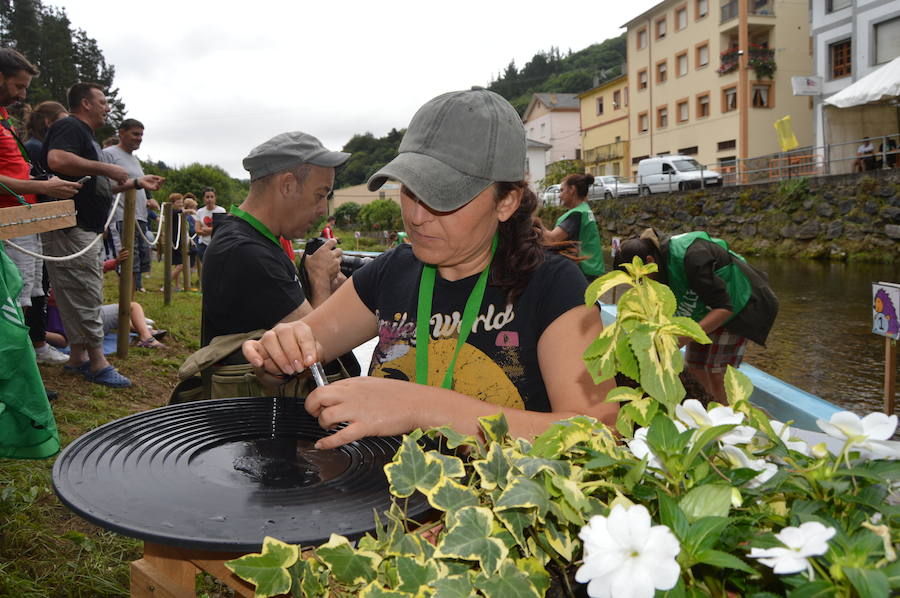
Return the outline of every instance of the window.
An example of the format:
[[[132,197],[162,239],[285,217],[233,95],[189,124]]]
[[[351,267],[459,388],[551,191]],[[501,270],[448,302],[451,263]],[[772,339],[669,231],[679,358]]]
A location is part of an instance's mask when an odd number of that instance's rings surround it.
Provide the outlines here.
[[[621,90],[617,90],[613,92],[613,110],[617,110],[621,108]]]
[[[736,148],[736,142],[735,138],[730,140],[722,141],[718,142],[717,147],[717,151],[722,151]]]
[[[628,107],[629,103],[629,89],[630,88],[626,87],[623,90],[623,107]]]
[[[710,112],[710,98],[708,93],[704,93],[697,96],[697,118],[704,118],[709,116]]]
[[[752,105],[756,108],[772,108],[774,103],[774,99],[772,95],[772,87],[771,83],[762,82],[752,84]]]
[[[665,60],[658,62],[657,64],[657,75],[656,79],[658,84],[665,83],[667,79],[667,64]]]
[[[708,0],[696,0],[696,19],[700,19],[704,17],[708,14]]]
[[[683,6],[675,10],[675,27],[676,31],[684,30],[687,26],[687,6]]]
[[[697,69],[703,68],[707,66],[709,62],[709,46],[707,42],[704,42],[696,47],[696,54],[695,61]]]
[[[596,99],[596,115],[603,115],[604,111],[604,98],[601,96]]]
[[[830,45],[829,49],[831,64],[831,75],[832,79],[836,79],[850,76],[852,72],[852,65],[851,40],[847,39]]]
[[[638,72],[638,89],[643,90],[647,88],[648,84],[648,77],[646,69],[643,69]]]
[[[676,76],[681,77],[688,73],[688,59],[687,50],[681,53],[676,55]]]
[[[689,117],[689,103],[687,99],[679,100],[676,105],[676,114],[678,123],[683,123],[688,121]]]
[[[677,153],[681,155],[696,155],[698,152],[698,146],[692,146],[688,147],[679,149]]]
[[[618,162],[614,162],[612,165],[612,173],[615,177],[620,175],[621,168],[621,164]]]
[[[852,5],[852,0],[826,0],[826,12],[829,13],[846,8]]]
[[[636,35],[637,49],[639,50],[643,49],[647,47],[647,28],[643,28],[638,30]]]
[[[656,26],[656,39],[661,39],[665,38],[666,34],[666,17],[662,17],[661,19],[657,20],[655,24]]]
[[[545,130],[545,124],[547,123],[541,123],[540,128],[540,135],[543,139],[544,136]]]
[[[875,37],[875,64],[882,64],[888,62],[900,55],[900,16],[896,18],[876,24],[874,27]]]
[[[667,106],[664,106],[657,109],[657,128],[661,129],[667,127],[668,123],[668,113]]]
[[[722,90],[722,113],[737,110],[737,86],[732,86]]]
[[[649,120],[647,112],[643,112],[638,115],[638,129],[639,133],[644,133],[648,132],[649,128]]]

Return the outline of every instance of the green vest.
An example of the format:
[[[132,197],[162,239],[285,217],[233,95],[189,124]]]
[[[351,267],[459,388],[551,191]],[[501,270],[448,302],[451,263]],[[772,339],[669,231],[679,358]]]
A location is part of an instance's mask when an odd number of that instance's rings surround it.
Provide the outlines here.
[[[569,210],[557,219],[555,226],[559,226],[572,212],[578,212],[582,214],[578,238],[573,240],[580,242],[580,254],[588,259],[578,262],[584,274],[595,277],[601,275],[605,272],[605,267],[602,250],[601,240],[594,215],[587,202],[581,202],[575,207]]]
[[[688,249],[695,240],[702,239],[715,243],[730,253],[733,258],[745,261],[743,257],[729,249],[725,240],[710,237],[706,232],[699,231],[672,236],[668,245],[669,254],[667,263],[668,273],[668,285],[677,300],[676,316],[686,316],[698,322],[711,310],[700,299],[696,292],[689,287],[685,269],[685,256]],[[752,293],[751,282],[734,262],[715,271],[715,275],[724,281],[732,302],[733,313],[729,321],[745,307]]]
[[[60,446],[59,438],[53,414],[46,395],[24,318],[17,299],[23,283],[17,268],[0,245],[0,338],[4,339],[0,345],[0,458],[46,458],[58,453]]]

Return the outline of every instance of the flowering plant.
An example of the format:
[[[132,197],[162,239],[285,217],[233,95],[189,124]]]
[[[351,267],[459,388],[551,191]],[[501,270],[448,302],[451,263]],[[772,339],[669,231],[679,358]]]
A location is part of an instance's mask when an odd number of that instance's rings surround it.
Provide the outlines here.
[[[720,66],[717,70],[718,74],[723,75],[732,72],[738,68],[740,53],[736,47],[732,47],[720,53]]]
[[[727,406],[687,400],[679,376],[683,364],[676,337],[707,338],[694,321],[674,316],[675,298],[667,287],[648,278],[657,266],[636,260],[623,271],[612,272],[592,283],[585,296],[588,306],[615,284],[631,286],[619,302],[618,318],[584,353],[585,364],[597,382],[622,373],[637,385],[613,389],[606,399],[622,403],[615,426],[622,438],[590,417],[575,417],[556,423],[532,441],[510,437],[503,415],[482,418],[480,437],[461,435],[446,427],[406,435],[392,463],[385,468],[396,503],[383,518],[376,516],[375,532],[354,543],[335,533],[328,542],[301,555],[300,549],[267,537],[262,553],[228,562],[230,569],[255,584],[257,597],[289,592],[298,597],[343,596],[414,598],[575,596],[648,598],[652,596],[685,597],[880,597],[900,593],[900,564],[894,547],[900,538],[900,513],[895,494],[900,476],[900,444],[889,440],[897,425],[897,416],[838,414],[819,425],[837,448],[805,442],[789,424],[774,422],[750,403],[751,382],[733,368],[726,373]],[[415,492],[423,492],[440,517],[424,527],[407,519],[400,503]],[[426,435],[441,439],[453,453],[424,449],[418,441]]]
[[[774,50],[755,44],[751,44],[748,56],[747,67],[753,69],[758,79],[768,78],[772,78],[776,69],[776,64],[774,58]]]

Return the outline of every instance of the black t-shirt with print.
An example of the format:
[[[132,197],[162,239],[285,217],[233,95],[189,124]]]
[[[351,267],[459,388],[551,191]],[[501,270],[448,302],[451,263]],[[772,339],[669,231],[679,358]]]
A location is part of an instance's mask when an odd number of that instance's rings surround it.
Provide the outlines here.
[[[41,163],[46,169],[48,152],[55,149],[72,153],[82,158],[94,161],[103,161],[101,149],[88,125],[73,115],[55,122],[49,129],[41,151]],[[73,198],[75,202],[77,226],[85,230],[98,233],[102,232],[111,208],[113,198],[109,179],[103,176],[92,176]],[[72,176],[56,173],[60,178],[71,181],[79,180],[81,176]]]
[[[545,263],[537,269],[527,287],[514,304],[508,305],[503,289],[488,285],[472,331],[457,359],[453,383],[453,390],[499,405],[548,412],[551,408],[538,363],[537,343],[544,330],[560,315],[584,303],[585,279],[575,262],[548,252]],[[356,272],[351,279],[361,300],[378,318],[379,343],[373,355],[370,375],[415,381],[415,340],[419,282],[423,265],[415,257],[410,244],[402,244]],[[429,348],[429,385],[440,386],[457,342],[459,327],[466,301],[477,282],[478,274],[453,282],[447,281],[437,274],[434,286]],[[573,351],[571,358],[581,360],[580,351]]]
[[[301,305],[305,299],[295,266],[282,249],[241,219],[228,214],[220,221],[204,256],[202,274],[203,298],[203,332],[202,345],[207,345],[212,338],[222,335],[248,332],[258,329],[269,329]]]

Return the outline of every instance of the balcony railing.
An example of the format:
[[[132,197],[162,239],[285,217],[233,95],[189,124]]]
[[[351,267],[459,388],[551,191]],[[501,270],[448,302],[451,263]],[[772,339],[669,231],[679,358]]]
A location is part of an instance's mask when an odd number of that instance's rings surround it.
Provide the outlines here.
[[[619,141],[584,150],[584,163],[599,163],[624,158],[627,148],[628,141]]]
[[[775,14],[773,0],[748,0],[748,10],[750,15],[757,15],[774,16]],[[738,0],[730,0],[721,5],[721,16],[720,23],[724,23],[737,17],[739,12],[739,4]]]
[[[738,9],[739,5],[738,0],[731,0],[721,5],[721,16],[720,23],[724,23],[738,16]]]

